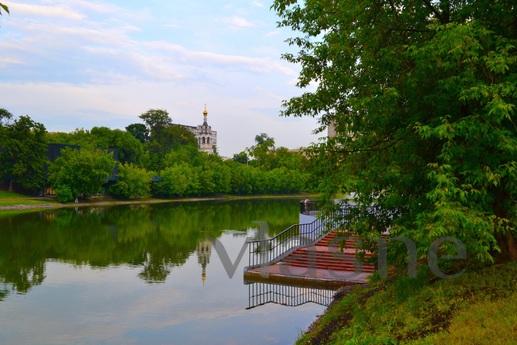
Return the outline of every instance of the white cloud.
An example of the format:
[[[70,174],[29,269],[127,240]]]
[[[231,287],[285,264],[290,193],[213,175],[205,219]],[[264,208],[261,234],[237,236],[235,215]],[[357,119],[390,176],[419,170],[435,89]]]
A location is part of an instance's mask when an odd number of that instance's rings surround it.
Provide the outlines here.
[[[252,71],[261,72],[272,72],[281,73],[288,76],[292,76],[296,73],[284,63],[267,58],[250,57],[246,56],[223,54],[210,52],[191,50],[179,45],[161,41],[145,42],[145,47],[151,48],[159,51],[160,50],[175,54],[184,61],[197,62],[202,64],[211,63],[234,66],[240,68],[245,67]]]
[[[225,18],[222,20],[232,28],[237,29],[251,28],[255,26],[255,24],[247,19],[243,17],[237,16],[233,16]]]
[[[5,67],[9,65],[18,64],[22,64],[22,61],[18,59],[13,57],[5,56],[4,57],[0,56],[0,69]]]
[[[65,18],[63,19],[80,20],[85,17],[81,13],[66,7],[54,5],[38,5],[22,3],[10,2],[9,5],[10,9],[13,14],[15,13],[32,15]]]
[[[262,1],[258,0],[254,0],[252,3],[253,5],[257,7],[262,7],[260,8],[264,7],[264,5]]]
[[[207,103],[209,108],[209,122],[218,132],[221,155],[229,156],[253,144],[253,139],[257,133],[265,132],[274,137],[279,145],[294,148],[306,145],[317,138],[311,133],[316,126],[316,120],[311,118],[282,118],[278,116],[280,108],[280,100],[285,97],[267,89],[258,89],[248,90],[239,96],[222,88],[213,88],[202,83],[189,84],[169,82],[148,82],[125,80],[117,83],[107,84],[91,84],[77,85],[62,83],[0,83],[0,93],[2,97],[2,106],[16,114],[29,114],[35,119],[44,123],[49,131],[70,130],[80,127],[88,128],[105,125],[122,128],[138,120],[137,115],[151,108],[163,108],[168,110],[175,122],[192,125],[201,124],[203,103]],[[233,89],[232,84],[225,87]]]
[[[119,13],[123,10],[119,7],[111,4],[103,3],[95,1],[87,0],[67,0],[67,3],[74,6],[80,7],[87,10],[105,14],[110,13]]]
[[[220,153],[229,155],[253,144],[253,137],[261,131],[276,137],[278,144],[294,148],[307,144],[315,138],[311,133],[316,126],[315,119],[285,119],[278,116],[282,100],[294,95],[295,88],[287,82],[297,77],[296,67],[278,58],[279,53],[258,48],[237,50],[230,45],[222,45],[216,41],[205,43],[184,39],[175,40],[164,35],[153,36],[154,26],[147,32],[146,20],[137,16],[147,10],[131,11],[97,1],[73,0],[44,0],[35,5],[18,4],[25,14],[10,15],[0,29],[1,73],[0,90],[2,105],[16,114],[29,114],[52,130],[69,130],[79,127],[102,125],[122,128],[137,120],[137,115],[151,108],[167,108],[175,121],[187,124],[200,124],[202,104],[207,103],[210,110],[209,121],[220,134]],[[253,22],[241,17],[230,17],[228,22],[239,28],[254,26]],[[38,11],[48,14],[33,17]],[[178,18],[171,17],[170,23],[174,24]],[[263,40],[264,32],[258,34]]]

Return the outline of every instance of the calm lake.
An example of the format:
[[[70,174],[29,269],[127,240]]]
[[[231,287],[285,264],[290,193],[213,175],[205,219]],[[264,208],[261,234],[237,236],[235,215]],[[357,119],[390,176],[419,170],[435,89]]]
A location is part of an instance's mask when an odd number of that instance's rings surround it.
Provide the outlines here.
[[[297,199],[273,200],[189,203],[97,208],[65,209],[0,218],[0,344],[182,344],[245,344],[292,344],[300,333],[324,310],[324,306],[309,301],[317,300],[324,305],[331,295],[305,289],[267,284],[244,284],[242,275],[248,260],[247,250],[231,278],[232,268],[224,266],[213,244],[216,239],[223,245],[231,262],[235,262],[247,237],[270,237],[292,224],[298,223],[299,207]]]

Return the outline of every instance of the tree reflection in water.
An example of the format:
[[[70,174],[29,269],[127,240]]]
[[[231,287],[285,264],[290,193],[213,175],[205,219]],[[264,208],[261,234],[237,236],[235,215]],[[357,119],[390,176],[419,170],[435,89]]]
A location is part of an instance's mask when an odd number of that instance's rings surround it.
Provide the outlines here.
[[[0,281],[4,286],[0,291],[0,300],[4,299],[9,289],[21,293],[26,293],[34,286],[42,283],[45,278],[45,263],[50,259],[65,263],[101,268],[116,265],[130,265],[142,267],[139,277],[150,283],[163,282],[169,275],[172,267],[183,265],[196,248],[197,244],[201,241],[218,238],[224,230],[246,231],[266,222],[271,236],[298,220],[298,204],[296,200],[262,200],[258,201],[212,202],[93,208],[65,209],[22,215],[13,217],[0,218]]]

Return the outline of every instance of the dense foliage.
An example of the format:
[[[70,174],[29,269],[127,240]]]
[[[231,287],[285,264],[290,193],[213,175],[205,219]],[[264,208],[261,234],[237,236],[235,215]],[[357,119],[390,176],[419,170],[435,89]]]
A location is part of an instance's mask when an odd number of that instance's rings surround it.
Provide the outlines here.
[[[150,196],[151,186],[152,174],[143,168],[130,164],[123,164],[118,166],[117,181],[109,189],[109,193],[116,198],[125,199],[141,199]]]
[[[303,171],[302,165],[294,166],[290,160],[277,162],[274,167],[270,165],[262,165],[253,160],[245,165],[234,160],[224,161],[218,156],[199,152],[196,147],[187,145],[170,152],[163,161],[165,168],[159,174],[159,180],[154,184],[153,189],[155,195],[164,197],[224,194],[228,193],[241,195],[252,194],[268,194],[293,193],[306,191],[310,178],[308,172]],[[277,151],[271,150],[267,155],[271,156],[267,161],[273,161]],[[279,149],[283,152],[287,149]]]
[[[45,180],[45,169],[47,149],[45,138],[46,129],[43,125],[34,121],[29,116],[21,116],[13,121],[13,116],[6,110],[0,108],[0,179],[6,182],[10,191],[15,186],[27,192],[34,193],[40,191],[44,184]]]
[[[148,157],[143,144],[130,133],[121,130],[104,127],[93,127],[90,131],[81,129],[68,133],[64,133],[60,132],[47,134],[48,143],[69,144],[79,146],[83,148],[98,149],[105,151],[112,151],[121,163],[130,163],[142,165],[148,161]]]
[[[49,180],[51,184],[55,189],[58,200],[62,202],[68,202],[78,198],[86,198],[101,193],[106,182],[112,174],[115,167],[115,163],[112,154],[98,150],[84,148],[79,150],[73,149],[65,149],[60,157],[53,162],[49,168]]]
[[[390,226],[392,235],[403,235],[418,241],[419,257],[423,257],[431,241],[444,236],[452,236],[464,242],[472,262],[492,262],[497,253],[517,258],[516,234],[517,224],[517,132],[516,124],[517,78],[517,8],[513,0],[491,1],[409,1],[405,0],[383,1],[309,1],[275,0],[274,7],[281,18],[281,24],[301,33],[289,42],[299,48],[298,54],[285,54],[288,60],[301,65],[299,87],[315,86],[314,90],[285,102],[285,115],[320,117],[322,128],[334,124],[338,136],[313,150],[320,153],[320,172],[325,178],[321,187],[329,192],[354,193],[359,211],[352,217],[354,228],[361,232],[375,232]],[[371,218],[370,205],[378,205],[381,212]],[[400,252],[400,262],[405,260],[405,252]]]
[[[116,198],[125,199],[139,199],[151,196],[170,197],[207,196],[226,194],[265,194],[294,193],[311,190],[314,185],[309,173],[310,165],[303,153],[275,147],[275,141],[266,134],[257,135],[255,145],[237,155],[243,159],[225,160],[216,153],[208,154],[199,151],[197,141],[191,131],[183,126],[174,124],[165,110],[150,110],[139,117],[145,122],[132,124],[124,130],[96,127],[90,130],[80,129],[67,133],[59,132],[47,133],[44,127],[25,116],[15,120],[8,111],[0,109],[0,158],[2,178],[4,184],[40,193],[45,189],[54,190],[59,201],[67,202],[107,193]],[[48,144],[53,144],[47,155]]]

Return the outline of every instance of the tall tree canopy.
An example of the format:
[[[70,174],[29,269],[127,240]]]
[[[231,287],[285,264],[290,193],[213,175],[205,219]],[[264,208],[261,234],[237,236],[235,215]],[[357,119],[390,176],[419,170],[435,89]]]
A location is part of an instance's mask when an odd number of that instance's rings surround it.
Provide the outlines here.
[[[515,1],[461,0],[380,0],[304,1],[276,0],[273,6],[281,18],[280,24],[301,33],[289,41],[299,52],[285,55],[286,60],[302,65],[298,85],[302,88],[314,85],[315,89],[285,102],[284,115],[320,117],[322,129],[331,124],[335,125],[338,135],[319,148],[323,157],[327,190],[356,192],[359,212],[352,220],[358,231],[374,231],[391,225],[391,234],[403,234],[417,240],[422,253],[435,238],[453,236],[464,242],[471,257],[480,262],[491,262],[498,253],[517,258],[516,234],[517,222],[517,132],[515,108],[517,97],[517,7]],[[379,205],[381,210],[373,220],[366,210],[373,204]]]
[[[172,124],[172,120],[166,110],[158,109],[151,109],[141,115],[138,117],[144,121],[151,135],[155,135],[159,131],[164,128],[169,126]]]
[[[147,142],[149,139],[149,132],[147,128],[144,124],[136,123],[130,125],[126,127],[126,131],[133,135],[138,140],[143,143]]]

